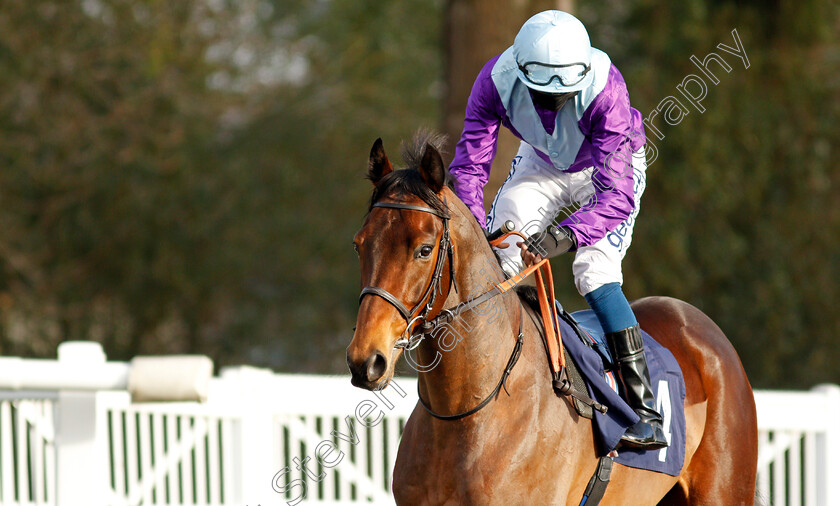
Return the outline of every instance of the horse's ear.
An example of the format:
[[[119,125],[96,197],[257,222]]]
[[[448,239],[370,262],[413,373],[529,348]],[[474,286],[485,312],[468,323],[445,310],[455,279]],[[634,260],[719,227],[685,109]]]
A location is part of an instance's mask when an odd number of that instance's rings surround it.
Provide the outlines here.
[[[432,190],[437,194],[444,187],[445,183],[446,174],[442,158],[437,149],[430,144],[426,144],[420,166],[419,171],[423,179]]]
[[[368,178],[372,181],[374,185],[377,185],[381,179],[393,170],[393,168],[385,152],[381,138],[378,138],[374,143],[370,153],[369,163]]]

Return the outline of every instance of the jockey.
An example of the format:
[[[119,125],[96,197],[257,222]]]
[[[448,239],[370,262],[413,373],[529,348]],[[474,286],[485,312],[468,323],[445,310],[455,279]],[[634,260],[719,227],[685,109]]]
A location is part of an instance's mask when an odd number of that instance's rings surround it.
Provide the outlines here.
[[[624,445],[649,449],[667,446],[650,382],[639,325],[621,288],[622,278],[621,262],[632,240],[632,233],[645,183],[645,137],[641,114],[631,106],[624,79],[605,53],[592,47],[586,29],[576,17],[564,12],[551,10],[534,15],[523,25],[510,48],[490,59],[479,73],[468,100],[463,131],[450,169],[457,182],[457,193],[487,230],[494,230],[509,219],[529,238],[517,248],[497,249],[503,269],[510,277],[538,260],[574,250],[573,272],[577,289],[593,309],[605,332],[616,362],[624,396],[641,420],[628,429],[622,440]],[[488,180],[501,124],[522,140],[508,176],[495,197],[489,215],[485,217],[482,191]]]

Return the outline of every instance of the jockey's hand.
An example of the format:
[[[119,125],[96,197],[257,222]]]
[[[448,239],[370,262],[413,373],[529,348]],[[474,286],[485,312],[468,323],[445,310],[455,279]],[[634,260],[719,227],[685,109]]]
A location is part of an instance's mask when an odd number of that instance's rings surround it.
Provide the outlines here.
[[[537,263],[542,260],[542,257],[538,254],[533,253],[528,249],[528,245],[524,242],[521,241],[516,243],[521,249],[521,257],[524,263],[525,267],[529,267]]]
[[[550,225],[545,231],[529,236],[526,241],[517,243],[522,250],[522,257],[527,266],[538,261],[542,258],[551,258],[559,255],[576,248],[576,240],[574,235],[567,227],[558,227],[554,225]]]
[[[521,256],[523,260],[525,267],[528,267],[539,262],[542,258],[539,254],[535,254],[528,250],[528,245],[524,242],[520,241],[515,243],[521,250]],[[496,246],[496,248],[501,249],[505,249],[511,246],[509,243],[502,243]]]

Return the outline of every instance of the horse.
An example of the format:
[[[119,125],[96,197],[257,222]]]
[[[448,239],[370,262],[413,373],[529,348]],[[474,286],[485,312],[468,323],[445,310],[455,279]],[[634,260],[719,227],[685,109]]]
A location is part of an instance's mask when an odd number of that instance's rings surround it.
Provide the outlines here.
[[[506,279],[480,225],[453,191],[434,135],[420,134],[403,147],[407,167],[395,171],[379,138],[371,149],[367,176],[374,186],[368,214],[353,241],[360,260],[362,292],[354,334],[346,353],[352,385],[369,390],[383,389],[393,377],[396,363],[404,353],[417,367],[419,401],[404,428],[393,473],[393,494],[398,505],[446,505],[579,504],[591,475],[599,462],[590,421],[579,416],[566,396],[559,396],[551,386],[549,366],[538,325],[524,315],[521,299],[513,290],[488,297],[456,317],[461,332],[437,339],[431,326],[452,320],[452,308],[462,306]],[[685,378],[686,449],[683,467],[678,477],[617,465],[600,504],[641,505],[655,504],[730,505],[753,504],[758,450],[754,396],[738,355],[719,327],[697,308],[674,298],[655,296],[635,301],[631,306],[642,328],[673,353]],[[518,366],[511,366],[518,347]],[[433,414],[453,415],[447,421]]]

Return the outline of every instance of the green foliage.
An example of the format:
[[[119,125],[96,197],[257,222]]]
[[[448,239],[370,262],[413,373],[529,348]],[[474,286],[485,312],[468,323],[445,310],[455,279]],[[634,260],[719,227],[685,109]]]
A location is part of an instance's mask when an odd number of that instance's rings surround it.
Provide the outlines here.
[[[352,335],[359,290],[358,263],[350,242],[363,220],[372,188],[364,178],[371,146],[377,137],[382,137],[387,151],[395,163],[399,162],[399,144],[421,125],[435,125],[439,119],[438,95],[441,67],[438,45],[440,8],[423,1],[388,3],[372,2],[330,3],[298,11],[299,30],[309,42],[307,53],[311,70],[304,85],[273,97],[262,114],[231,141],[238,148],[232,163],[261,175],[259,185],[247,190],[254,205],[265,211],[255,274],[258,311],[266,316],[250,361],[288,369],[338,372],[346,370],[344,351]]]
[[[0,5],[0,221],[5,232],[0,240],[0,353],[49,356],[64,339],[102,340],[110,357],[123,360],[137,353],[207,352],[220,364],[244,361],[292,370],[340,371],[355,309],[359,272],[349,241],[363,218],[369,186],[363,179],[367,153],[376,137],[382,136],[392,154],[416,126],[436,123],[440,58],[437,45],[440,6],[417,1],[390,5],[379,2],[166,2],[89,0],[57,3],[11,0]]]
[[[362,221],[371,189],[363,177],[371,144],[381,136],[391,157],[416,128],[441,124],[442,68],[442,2],[260,0],[171,2],[108,0],[33,2],[6,0],[0,8],[0,353],[51,356],[61,339],[102,340],[110,358],[125,359],[137,353],[208,352],[220,364],[247,362],[292,371],[341,372],[356,312],[360,273],[349,242]],[[840,56],[837,5],[825,1],[750,3],[721,0],[576,3],[596,45],[609,53],[626,78],[634,106],[647,116],[688,75],[699,73],[688,59],[717,51],[734,67],[708,88],[703,115],[694,109],[675,127],[654,121],[666,138],[659,141],[631,251],[625,261],[626,291],[631,298],[661,293],[687,300],[708,313],[735,343],[754,386],[791,388],[840,379],[840,315],[834,307],[838,301],[840,205],[837,200],[840,92],[836,71]],[[555,262],[558,295],[568,308],[585,307],[567,275],[571,257]],[[731,29],[737,29],[752,65],[746,70],[736,57],[715,48],[720,42],[733,46]]]
[[[190,30],[188,5],[94,4],[83,10],[78,3],[39,3],[4,1],[0,17],[0,86],[4,91],[0,109],[0,151],[4,167],[0,177],[0,216],[5,234],[1,240],[3,320],[3,353],[51,354],[59,340],[95,338],[103,340],[112,356],[123,357],[142,351],[189,349],[198,336],[190,323],[206,305],[217,273],[232,268],[214,254],[212,231],[229,218],[214,200],[233,189],[222,181],[230,175],[212,158],[214,124],[227,99],[204,86],[203,45]],[[187,326],[172,340],[165,327]]]
[[[840,279],[840,203],[831,197],[840,182],[837,160],[839,142],[840,92],[836,75],[840,44],[837,34],[838,13],[824,2],[784,3],[773,10],[765,7],[734,7],[731,3],[694,1],[685,3],[640,2],[616,25],[647,36],[617,39],[633,42],[603,48],[614,57],[627,80],[633,103],[646,118],[667,95],[681,99],[691,112],[676,126],[666,126],[660,115],[654,122],[666,137],[660,141],[647,131],[659,149],[659,157],[648,171],[648,185],[630,253],[625,261],[627,293],[635,297],[654,294],[673,295],[697,305],[714,319],[734,343],[754,386],[784,388],[807,387],[822,381],[840,382],[838,335],[840,316],[835,309],[840,293],[836,280]],[[725,57],[733,71],[718,71],[719,85],[707,79],[708,93],[702,114],[687,103],[675,88],[687,74],[702,75],[688,59],[692,54],[701,59],[713,51]],[[716,48],[718,42],[734,46],[731,30],[736,28],[750,61],[749,69],[735,56]],[[809,26],[807,33],[793,27]]]

